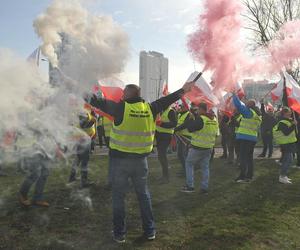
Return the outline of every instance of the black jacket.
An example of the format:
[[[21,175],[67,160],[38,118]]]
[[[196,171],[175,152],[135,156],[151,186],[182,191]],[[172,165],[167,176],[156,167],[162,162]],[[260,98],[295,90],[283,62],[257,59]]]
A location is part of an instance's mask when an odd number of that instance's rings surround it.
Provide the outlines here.
[[[100,99],[95,96],[93,96],[90,101],[91,105],[112,116],[114,119],[114,124],[117,126],[121,124],[123,120],[124,113],[125,107],[125,102],[123,101],[119,103],[100,98]],[[184,93],[183,89],[181,89],[167,96],[161,98],[151,103],[150,106],[153,116],[153,120],[155,120],[157,115],[168,108],[172,104],[181,98]],[[121,151],[110,149],[109,153],[111,157],[123,158],[134,157],[144,157],[149,154],[141,154],[121,152]],[[125,101],[131,103],[137,103],[145,100],[139,97],[137,98],[132,98]]]

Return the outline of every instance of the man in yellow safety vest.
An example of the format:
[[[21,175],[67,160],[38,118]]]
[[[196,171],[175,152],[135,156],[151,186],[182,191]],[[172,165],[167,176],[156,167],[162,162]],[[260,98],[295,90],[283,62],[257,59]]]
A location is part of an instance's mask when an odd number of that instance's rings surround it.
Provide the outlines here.
[[[281,149],[282,154],[281,169],[279,178],[279,182],[285,184],[292,184],[291,179],[287,177],[288,170],[292,162],[293,158],[293,154],[296,150],[296,144],[297,140],[296,133],[296,122],[291,118],[292,114],[291,110],[287,107],[284,107],[281,112],[282,116],[281,120],[274,126],[273,131],[273,136],[275,140],[275,143],[279,145]]]
[[[81,166],[81,188],[85,188],[91,185],[92,183],[88,181],[88,164],[90,156],[91,146],[91,140],[95,137],[96,133],[96,126],[95,128],[96,119],[89,111],[79,113],[79,123],[78,128],[84,132],[79,131],[75,150],[76,150],[76,156],[73,162],[71,172],[69,178],[70,183],[76,181],[76,170],[79,165]]]
[[[195,119],[190,121],[188,125],[188,130],[191,134],[191,146],[188,152],[185,165],[186,169],[186,184],[181,191],[189,193],[194,191],[194,168],[196,165],[200,165],[202,170],[201,193],[206,194],[208,193],[209,179],[209,169],[210,161],[215,143],[216,138],[218,134],[218,122],[216,118],[212,113],[208,113],[207,103],[200,103],[198,107],[198,114],[195,115]]]
[[[239,126],[236,135],[236,139],[238,140],[239,148],[240,172],[239,176],[234,180],[238,183],[247,183],[251,181],[253,177],[254,171],[253,155],[255,146],[258,136],[258,131],[262,120],[259,108],[255,106],[256,104],[255,100],[248,100],[245,104],[241,102],[238,96],[234,94],[233,97],[233,102],[236,108],[241,115],[240,125]]]
[[[158,158],[162,168],[162,177],[160,178],[160,182],[161,184],[168,183],[169,181],[169,169],[168,171],[169,166],[167,156],[167,150],[170,144],[172,137],[174,133],[174,128],[175,128],[177,124],[177,120],[176,113],[174,110],[169,107],[168,109],[163,112],[162,113],[156,123],[156,131],[155,135],[157,148]]]
[[[112,186],[113,220],[113,240],[119,243],[124,243],[126,231],[125,214],[125,197],[128,186],[128,180],[131,179],[136,192],[140,207],[144,233],[144,236],[149,240],[155,239],[155,229],[150,196],[147,184],[148,169],[147,156],[152,152],[155,132],[155,122],[157,115],[168,108],[171,104],[175,102],[191,89],[194,83],[190,82],[185,84],[182,89],[151,103],[145,102],[140,95],[140,88],[132,84],[126,86],[124,92],[123,101],[117,103],[93,96],[90,101],[91,105],[112,116],[114,120],[110,136],[109,152],[112,169]]]

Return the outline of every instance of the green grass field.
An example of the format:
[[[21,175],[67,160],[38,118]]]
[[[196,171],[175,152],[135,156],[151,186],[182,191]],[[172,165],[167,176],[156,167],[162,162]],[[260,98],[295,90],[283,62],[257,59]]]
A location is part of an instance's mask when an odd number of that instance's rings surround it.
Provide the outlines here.
[[[170,156],[171,174],[171,183],[166,185],[159,185],[157,179],[160,174],[160,168],[156,158],[149,158],[150,175],[149,181],[153,202],[153,207],[157,229],[157,239],[152,242],[144,242],[139,237],[142,233],[138,205],[132,190],[127,197],[127,223],[128,231],[126,244],[120,246],[111,241],[111,197],[110,192],[104,190],[105,180],[107,173],[107,157],[92,156],[90,164],[90,178],[97,184],[88,190],[79,190],[78,185],[72,186],[65,186],[69,171],[69,167],[59,166],[52,170],[46,190],[46,196],[51,205],[49,209],[39,208],[33,208],[25,209],[20,207],[17,201],[17,192],[23,176],[15,173],[15,169],[8,167],[9,177],[0,177],[0,249],[122,249],[300,249],[300,170],[291,170],[290,176],[295,184],[287,186],[278,183],[278,168],[273,161],[264,160],[256,162],[255,180],[249,184],[237,184],[232,181],[237,174],[237,168],[226,165],[217,158],[211,167],[210,195],[204,196],[197,192],[190,194],[181,193],[180,188],[184,183],[184,179],[174,175],[180,168],[178,162],[174,156]],[[200,172],[196,174],[199,187]]]

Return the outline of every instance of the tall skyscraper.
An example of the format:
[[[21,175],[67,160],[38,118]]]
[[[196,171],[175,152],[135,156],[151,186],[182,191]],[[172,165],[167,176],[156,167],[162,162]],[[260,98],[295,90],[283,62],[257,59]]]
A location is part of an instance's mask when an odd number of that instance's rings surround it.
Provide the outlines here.
[[[164,57],[163,53],[159,53],[154,51],[145,52],[147,51],[140,51],[139,75],[139,84],[141,88],[141,94],[144,99],[150,102],[155,100],[162,96],[162,93],[164,84],[168,84],[168,59]]]

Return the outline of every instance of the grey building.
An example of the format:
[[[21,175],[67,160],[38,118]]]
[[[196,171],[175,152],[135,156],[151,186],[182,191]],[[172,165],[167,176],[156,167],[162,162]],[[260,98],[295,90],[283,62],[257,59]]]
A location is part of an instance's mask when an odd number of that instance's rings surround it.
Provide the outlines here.
[[[141,92],[142,96],[145,100],[150,102],[155,100],[162,96],[162,92],[164,84],[168,84],[168,59],[161,53],[153,51],[145,52],[147,51],[140,51],[139,75],[139,84],[141,88]]]

